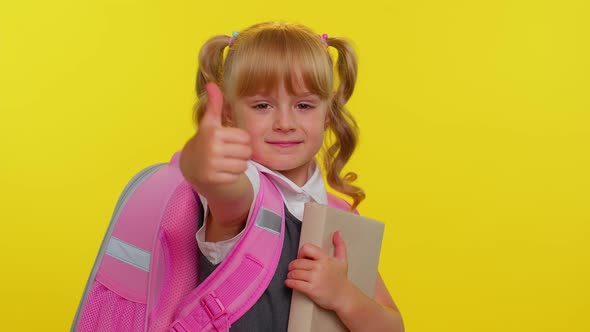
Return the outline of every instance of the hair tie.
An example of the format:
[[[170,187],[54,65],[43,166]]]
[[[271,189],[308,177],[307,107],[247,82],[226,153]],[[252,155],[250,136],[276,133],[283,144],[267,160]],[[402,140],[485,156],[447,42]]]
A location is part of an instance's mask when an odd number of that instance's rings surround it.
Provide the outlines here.
[[[318,35],[321,39],[325,46],[328,47],[327,38],[328,40],[328,34],[325,34],[325,33],[321,35]]]
[[[228,46],[231,47],[233,43],[234,42],[236,37],[238,36],[239,32],[235,31],[232,32],[232,37],[230,39],[228,43]]]

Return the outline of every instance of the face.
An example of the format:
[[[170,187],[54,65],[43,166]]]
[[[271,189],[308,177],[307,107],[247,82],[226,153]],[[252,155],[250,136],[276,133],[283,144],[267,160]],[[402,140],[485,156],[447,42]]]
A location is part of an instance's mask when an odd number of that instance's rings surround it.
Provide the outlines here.
[[[231,104],[233,125],[249,132],[251,138],[253,153],[252,159],[270,169],[280,172],[295,183],[301,186],[307,181],[307,174],[310,164],[323,143],[325,128],[327,128],[327,101],[319,99],[320,97],[304,90],[296,95],[290,95],[282,84],[275,92],[267,94],[259,94],[252,96],[240,97]]]

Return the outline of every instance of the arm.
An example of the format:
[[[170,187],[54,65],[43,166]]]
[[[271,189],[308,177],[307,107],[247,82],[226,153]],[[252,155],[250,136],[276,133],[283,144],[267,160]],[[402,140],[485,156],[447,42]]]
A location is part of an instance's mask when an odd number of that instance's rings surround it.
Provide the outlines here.
[[[375,288],[375,294],[373,299],[369,298],[357,288],[352,285],[351,294],[348,301],[343,301],[342,306],[336,308],[335,311],[346,326],[352,331],[382,331],[403,332],[404,328],[401,315],[389,293],[380,275],[378,275]]]
[[[288,276],[285,282],[287,286],[303,293],[320,306],[326,309],[335,311],[341,320],[352,332],[377,331],[403,332],[404,328],[401,316],[380,275],[376,281],[374,298],[372,299],[367,296],[349,281],[347,277],[347,269],[346,248],[343,240],[337,231],[333,238],[335,247],[334,256],[329,255],[320,248],[309,243],[302,246],[297,259],[290,263]]]
[[[247,167],[247,161],[250,157],[252,152],[249,144],[250,138],[247,132],[241,129],[225,127],[221,125],[223,98],[218,87],[210,83],[207,87],[209,102],[207,110],[201,121],[198,132],[187,142],[182,151],[180,159],[180,167],[184,176],[194,189],[206,198],[210,212],[208,216],[207,241],[215,242],[228,239],[238,234],[245,224],[249,209],[253,200],[253,189],[247,177],[244,173]]]

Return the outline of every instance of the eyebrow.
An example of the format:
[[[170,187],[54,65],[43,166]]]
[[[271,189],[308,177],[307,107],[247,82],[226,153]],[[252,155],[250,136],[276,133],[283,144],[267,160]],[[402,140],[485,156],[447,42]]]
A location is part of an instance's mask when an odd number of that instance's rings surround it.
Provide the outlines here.
[[[276,97],[271,94],[258,93],[249,96],[245,96],[243,97],[249,100],[261,98],[264,99],[271,97],[269,98],[274,98]],[[321,99],[320,96],[312,92],[305,92],[290,96],[292,97],[299,98],[307,98],[312,97],[316,98]]]
[[[312,92],[306,92],[308,91],[304,92],[303,92],[295,96],[298,97],[307,97],[311,96],[318,97],[320,96]]]

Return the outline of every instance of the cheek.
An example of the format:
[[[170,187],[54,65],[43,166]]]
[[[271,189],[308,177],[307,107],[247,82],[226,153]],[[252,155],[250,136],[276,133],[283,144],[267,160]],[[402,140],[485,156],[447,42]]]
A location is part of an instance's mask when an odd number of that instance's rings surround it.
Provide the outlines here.
[[[325,136],[325,132],[322,127],[320,131],[318,132],[316,137],[317,143],[316,143],[318,148],[322,148],[321,147],[323,144]]]
[[[306,135],[308,139],[313,145],[314,147],[319,149],[322,146],[325,134],[324,123],[320,123],[316,122],[311,126],[306,128],[308,128]]]
[[[245,112],[241,111],[243,112],[238,111],[235,115],[235,124],[237,128],[240,128],[245,130],[252,134],[253,134],[259,131],[261,126],[260,125],[259,121],[256,121],[255,117],[250,116]]]
[[[307,128],[307,132],[309,136],[315,136],[313,137],[323,136],[323,135],[325,131],[325,118],[323,117],[318,116],[312,118],[306,119],[304,124],[303,127]]]
[[[249,118],[251,119],[245,119],[245,121],[241,122],[241,125],[238,125],[238,127],[247,131],[254,137],[262,137],[266,129],[265,128],[264,122],[260,121],[256,121],[256,119]]]

